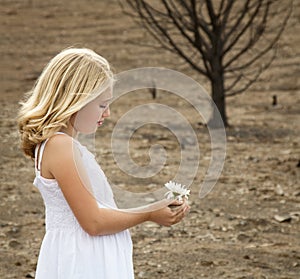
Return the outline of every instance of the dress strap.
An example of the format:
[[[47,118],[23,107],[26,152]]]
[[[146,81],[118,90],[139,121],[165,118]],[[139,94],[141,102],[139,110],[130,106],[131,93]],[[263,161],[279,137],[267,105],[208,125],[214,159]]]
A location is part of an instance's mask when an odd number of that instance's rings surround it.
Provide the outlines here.
[[[40,172],[41,168],[41,163],[43,154],[45,147],[46,144],[49,139],[49,138],[44,141],[36,146],[35,151],[35,165],[37,172]],[[68,135],[65,133],[61,132],[57,132],[53,134],[59,134]]]
[[[38,158],[40,146],[42,144],[37,144],[35,148],[35,154],[34,158],[35,166],[36,171],[38,171],[38,160],[39,162]]]
[[[38,172],[40,172],[41,168],[41,164],[42,158],[46,143],[47,143],[48,139],[46,139],[46,140],[36,146],[35,153],[35,165]]]

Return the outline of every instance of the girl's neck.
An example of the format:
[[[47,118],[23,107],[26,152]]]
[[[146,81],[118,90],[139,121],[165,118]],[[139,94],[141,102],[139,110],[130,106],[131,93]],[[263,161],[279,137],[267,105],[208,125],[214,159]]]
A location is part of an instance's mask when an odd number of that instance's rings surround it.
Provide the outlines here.
[[[65,127],[60,130],[60,132],[62,132],[74,138],[77,138],[78,134],[77,130],[74,127],[71,120],[70,122],[69,120],[69,122],[66,128]]]

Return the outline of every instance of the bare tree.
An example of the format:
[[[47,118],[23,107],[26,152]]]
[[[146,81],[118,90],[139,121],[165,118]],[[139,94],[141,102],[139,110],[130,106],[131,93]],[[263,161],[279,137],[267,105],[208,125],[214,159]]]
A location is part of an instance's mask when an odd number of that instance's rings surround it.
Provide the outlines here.
[[[244,0],[240,1],[230,0],[162,0],[153,1],[149,0],[126,0],[121,2],[124,12],[130,15],[146,28],[159,44],[163,48],[177,54],[187,62],[191,67],[210,81],[212,98],[218,109],[226,126],[228,126],[225,97],[236,95],[245,91],[253,84],[274,59],[276,54],[276,45],[286,25],[292,10],[292,1],[268,0]]]

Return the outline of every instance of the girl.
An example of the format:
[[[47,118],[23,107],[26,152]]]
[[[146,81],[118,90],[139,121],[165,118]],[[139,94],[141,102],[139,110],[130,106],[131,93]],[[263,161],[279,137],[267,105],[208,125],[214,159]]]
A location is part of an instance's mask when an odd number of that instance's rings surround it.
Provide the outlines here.
[[[110,116],[109,103],[112,97],[113,74],[108,63],[105,59],[89,49],[67,49],[60,53],[50,61],[37,81],[27,101],[22,104],[19,115],[19,127],[22,149],[24,153],[34,159],[36,175],[34,184],[40,191],[44,201],[46,210],[46,233],[42,243],[37,266],[36,279],[58,278],[69,279],[115,279],[120,278],[125,279],[134,277],[132,261],[132,245],[128,228],[146,221],[152,221],[161,225],[170,226],[179,222],[189,210],[189,206],[185,203],[181,204],[175,212],[168,207],[169,201],[163,200],[159,207],[153,207],[137,213],[118,210],[113,198],[112,191],[103,172],[90,152],[76,140],[78,133],[90,134],[95,132],[97,127],[101,126],[106,118]]]

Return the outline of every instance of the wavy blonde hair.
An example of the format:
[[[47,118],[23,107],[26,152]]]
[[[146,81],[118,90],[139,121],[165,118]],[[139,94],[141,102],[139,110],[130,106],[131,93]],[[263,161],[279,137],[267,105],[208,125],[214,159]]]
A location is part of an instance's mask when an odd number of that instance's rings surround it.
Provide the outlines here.
[[[56,132],[67,126],[71,116],[96,97],[113,83],[113,74],[106,59],[89,49],[83,48],[70,48],[63,51],[54,57],[44,69],[34,86],[32,90],[28,93],[27,100],[21,103],[21,108],[19,112],[18,121],[19,130],[21,138],[21,147],[24,153],[34,159],[34,151],[37,144],[52,136]]]

